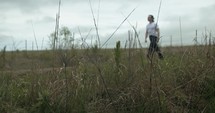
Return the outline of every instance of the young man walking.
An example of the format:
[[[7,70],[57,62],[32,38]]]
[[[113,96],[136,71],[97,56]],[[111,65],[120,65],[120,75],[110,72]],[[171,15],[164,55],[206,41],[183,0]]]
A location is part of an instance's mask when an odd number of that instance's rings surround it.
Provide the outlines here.
[[[154,17],[153,15],[149,15],[148,18],[149,23],[148,23],[146,27],[145,38],[145,42],[147,42],[147,37],[149,36],[150,41],[150,45],[148,50],[147,57],[150,59],[152,59],[152,57],[155,51],[156,52],[157,52],[160,59],[163,59],[163,56],[160,50],[160,48],[159,48],[157,43],[159,42],[160,35],[160,31],[158,26],[157,23],[154,22]]]

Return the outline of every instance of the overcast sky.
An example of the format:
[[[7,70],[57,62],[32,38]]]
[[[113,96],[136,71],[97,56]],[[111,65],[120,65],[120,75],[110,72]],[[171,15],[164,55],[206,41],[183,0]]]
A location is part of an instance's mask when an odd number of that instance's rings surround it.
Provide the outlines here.
[[[5,46],[9,49],[24,49],[26,40],[28,43],[28,49],[35,43],[34,32],[36,37],[37,42],[40,48],[44,49],[48,47],[48,36],[54,31],[56,14],[58,10],[58,4],[59,0],[0,0],[0,50]],[[202,37],[202,34],[206,31],[211,32],[214,37],[215,29],[215,17],[214,13],[215,9],[215,0],[210,0],[162,0],[162,4],[158,22],[162,36],[161,45],[169,45],[171,36],[174,45],[180,45],[180,21],[181,19],[182,40],[184,45],[189,44],[193,44],[193,39],[195,35],[195,31],[198,30],[198,37]],[[158,12],[160,0],[91,0],[92,8],[95,15],[95,18],[98,23],[99,32],[102,45],[116,29],[130,12],[135,8],[137,8],[128,19],[131,24],[138,27],[136,28],[140,34],[141,42],[146,46],[143,40],[147,21],[147,16],[152,13],[155,17],[155,21],[157,21]],[[93,20],[89,0],[62,0],[61,5],[60,26],[66,26],[75,32],[77,40],[80,36],[78,30],[79,28],[82,35],[86,36],[92,28],[93,29],[90,33],[92,35],[96,34]],[[107,46],[114,47],[116,41],[120,40],[123,44],[128,39],[127,32],[132,29],[127,20],[107,43]],[[90,37],[88,41],[90,44]]]

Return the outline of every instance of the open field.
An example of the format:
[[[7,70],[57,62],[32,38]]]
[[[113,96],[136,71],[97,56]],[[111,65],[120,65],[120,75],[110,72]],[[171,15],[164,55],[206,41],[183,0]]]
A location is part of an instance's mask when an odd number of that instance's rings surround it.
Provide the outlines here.
[[[100,49],[95,47],[87,49],[55,50],[57,51],[16,51],[10,52],[2,51],[0,59],[0,112],[5,113],[66,113],[189,113],[211,113],[215,111],[215,50],[215,45],[205,45],[201,46],[173,47],[162,48],[165,57],[164,60],[159,60],[156,54],[151,65],[146,58],[146,49],[125,49],[117,47],[114,49]]]

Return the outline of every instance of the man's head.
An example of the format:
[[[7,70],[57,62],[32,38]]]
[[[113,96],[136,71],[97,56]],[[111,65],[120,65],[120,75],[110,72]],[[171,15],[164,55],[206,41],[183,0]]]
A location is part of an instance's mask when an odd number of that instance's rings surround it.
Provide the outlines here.
[[[152,15],[148,15],[148,21],[150,22],[154,22],[154,16]]]

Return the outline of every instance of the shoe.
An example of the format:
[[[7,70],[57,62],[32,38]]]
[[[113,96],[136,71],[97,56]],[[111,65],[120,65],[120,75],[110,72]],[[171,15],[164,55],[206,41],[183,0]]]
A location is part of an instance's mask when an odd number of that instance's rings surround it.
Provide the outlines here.
[[[149,53],[148,55],[147,53],[147,58],[150,59]]]
[[[159,59],[163,60],[164,58],[162,54],[160,53],[158,53]]]

